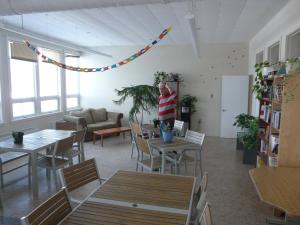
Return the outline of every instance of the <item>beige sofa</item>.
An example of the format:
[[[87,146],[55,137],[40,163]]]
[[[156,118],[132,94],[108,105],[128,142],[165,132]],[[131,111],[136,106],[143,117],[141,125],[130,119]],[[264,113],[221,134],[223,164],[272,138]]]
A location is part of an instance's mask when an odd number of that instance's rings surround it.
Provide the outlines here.
[[[87,109],[80,111],[72,112],[68,115],[64,116],[62,121],[56,121],[56,129],[73,130],[79,130],[87,127],[87,132],[85,140],[88,141],[92,140],[92,136],[93,131],[98,130],[117,127],[121,127],[121,120],[123,117],[123,113],[110,112],[103,108],[95,109],[89,108],[91,109]]]

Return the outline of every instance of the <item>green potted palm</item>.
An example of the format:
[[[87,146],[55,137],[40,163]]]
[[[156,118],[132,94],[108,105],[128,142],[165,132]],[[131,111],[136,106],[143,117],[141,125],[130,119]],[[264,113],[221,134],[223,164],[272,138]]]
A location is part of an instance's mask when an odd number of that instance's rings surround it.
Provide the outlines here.
[[[237,140],[236,149],[239,150],[243,150],[244,148],[242,140],[243,136],[247,130],[250,126],[250,122],[253,120],[255,120],[255,117],[253,116],[242,113],[235,117],[235,121],[233,125],[241,129],[241,131],[239,132],[237,132]]]
[[[132,98],[133,102],[133,104],[129,112],[129,119],[132,121],[136,120],[135,121],[139,122],[138,118],[137,119],[137,114],[141,113],[141,120],[140,122],[143,123],[143,118],[144,112],[148,113],[149,114],[151,113],[151,109],[157,108],[157,104],[159,93],[159,92],[158,88],[153,86],[147,85],[135,85],[137,86],[125,87],[121,90],[114,90],[116,91],[118,96],[122,97],[118,100],[112,101],[115,103],[119,105],[123,104],[128,98]]]
[[[244,146],[243,163],[246,164],[250,164],[254,165],[256,164],[257,154],[257,146],[259,138],[258,139],[259,129],[259,122],[257,117],[249,122],[249,126],[245,132],[242,138],[242,141]]]

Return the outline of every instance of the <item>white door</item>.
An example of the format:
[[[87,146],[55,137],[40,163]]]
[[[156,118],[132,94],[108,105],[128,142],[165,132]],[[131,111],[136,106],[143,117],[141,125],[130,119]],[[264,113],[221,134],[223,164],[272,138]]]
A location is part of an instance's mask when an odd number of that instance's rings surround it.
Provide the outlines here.
[[[228,75],[222,77],[222,84],[221,107],[221,117],[220,136],[226,138],[235,138],[236,136],[237,128],[233,126],[234,121],[236,116],[242,113],[247,113],[248,109],[248,102],[249,80],[249,76],[244,75],[242,76],[226,76]]]

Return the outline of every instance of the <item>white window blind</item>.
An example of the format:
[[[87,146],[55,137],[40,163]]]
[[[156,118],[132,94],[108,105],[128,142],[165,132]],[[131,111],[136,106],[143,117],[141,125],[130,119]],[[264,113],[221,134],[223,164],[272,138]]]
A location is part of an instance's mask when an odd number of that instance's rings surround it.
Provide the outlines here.
[[[14,59],[22,60],[24,61],[37,62],[37,57],[36,53],[32,51],[32,50],[27,47],[26,43],[18,42],[10,42],[11,58]]]
[[[287,59],[293,58],[297,58],[300,57],[300,29],[298,29],[298,30],[287,36],[287,43],[286,47],[287,47],[286,53]]]

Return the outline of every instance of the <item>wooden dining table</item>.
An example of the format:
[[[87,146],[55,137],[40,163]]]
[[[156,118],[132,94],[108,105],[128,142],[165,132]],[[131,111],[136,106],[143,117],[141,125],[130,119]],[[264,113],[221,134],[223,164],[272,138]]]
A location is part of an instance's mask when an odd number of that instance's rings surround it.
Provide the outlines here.
[[[87,224],[100,225],[130,225],[153,224],[162,225],[189,224],[191,213],[193,196],[195,185],[195,177],[166,175],[119,170],[72,212],[68,217],[63,220],[60,224],[65,225]]]
[[[33,198],[37,198],[39,190],[37,176],[37,154],[41,151],[47,149],[51,147],[59,140],[69,137],[73,131],[67,130],[62,130],[47,129],[39,131],[33,133],[27,134],[23,136],[23,144],[15,144],[13,139],[11,138],[0,142],[0,151],[4,151],[19,152],[28,153],[30,157],[31,175],[32,192]]]
[[[180,152],[184,150],[198,150],[201,151],[201,145],[192,143],[187,141],[184,138],[174,137],[171,143],[165,143],[162,139],[158,138],[150,139],[148,141],[149,144],[152,149],[155,149],[161,152],[162,162],[161,169],[161,173],[165,173],[165,154],[166,156],[167,152],[176,151]],[[195,151],[195,158],[197,152]]]

